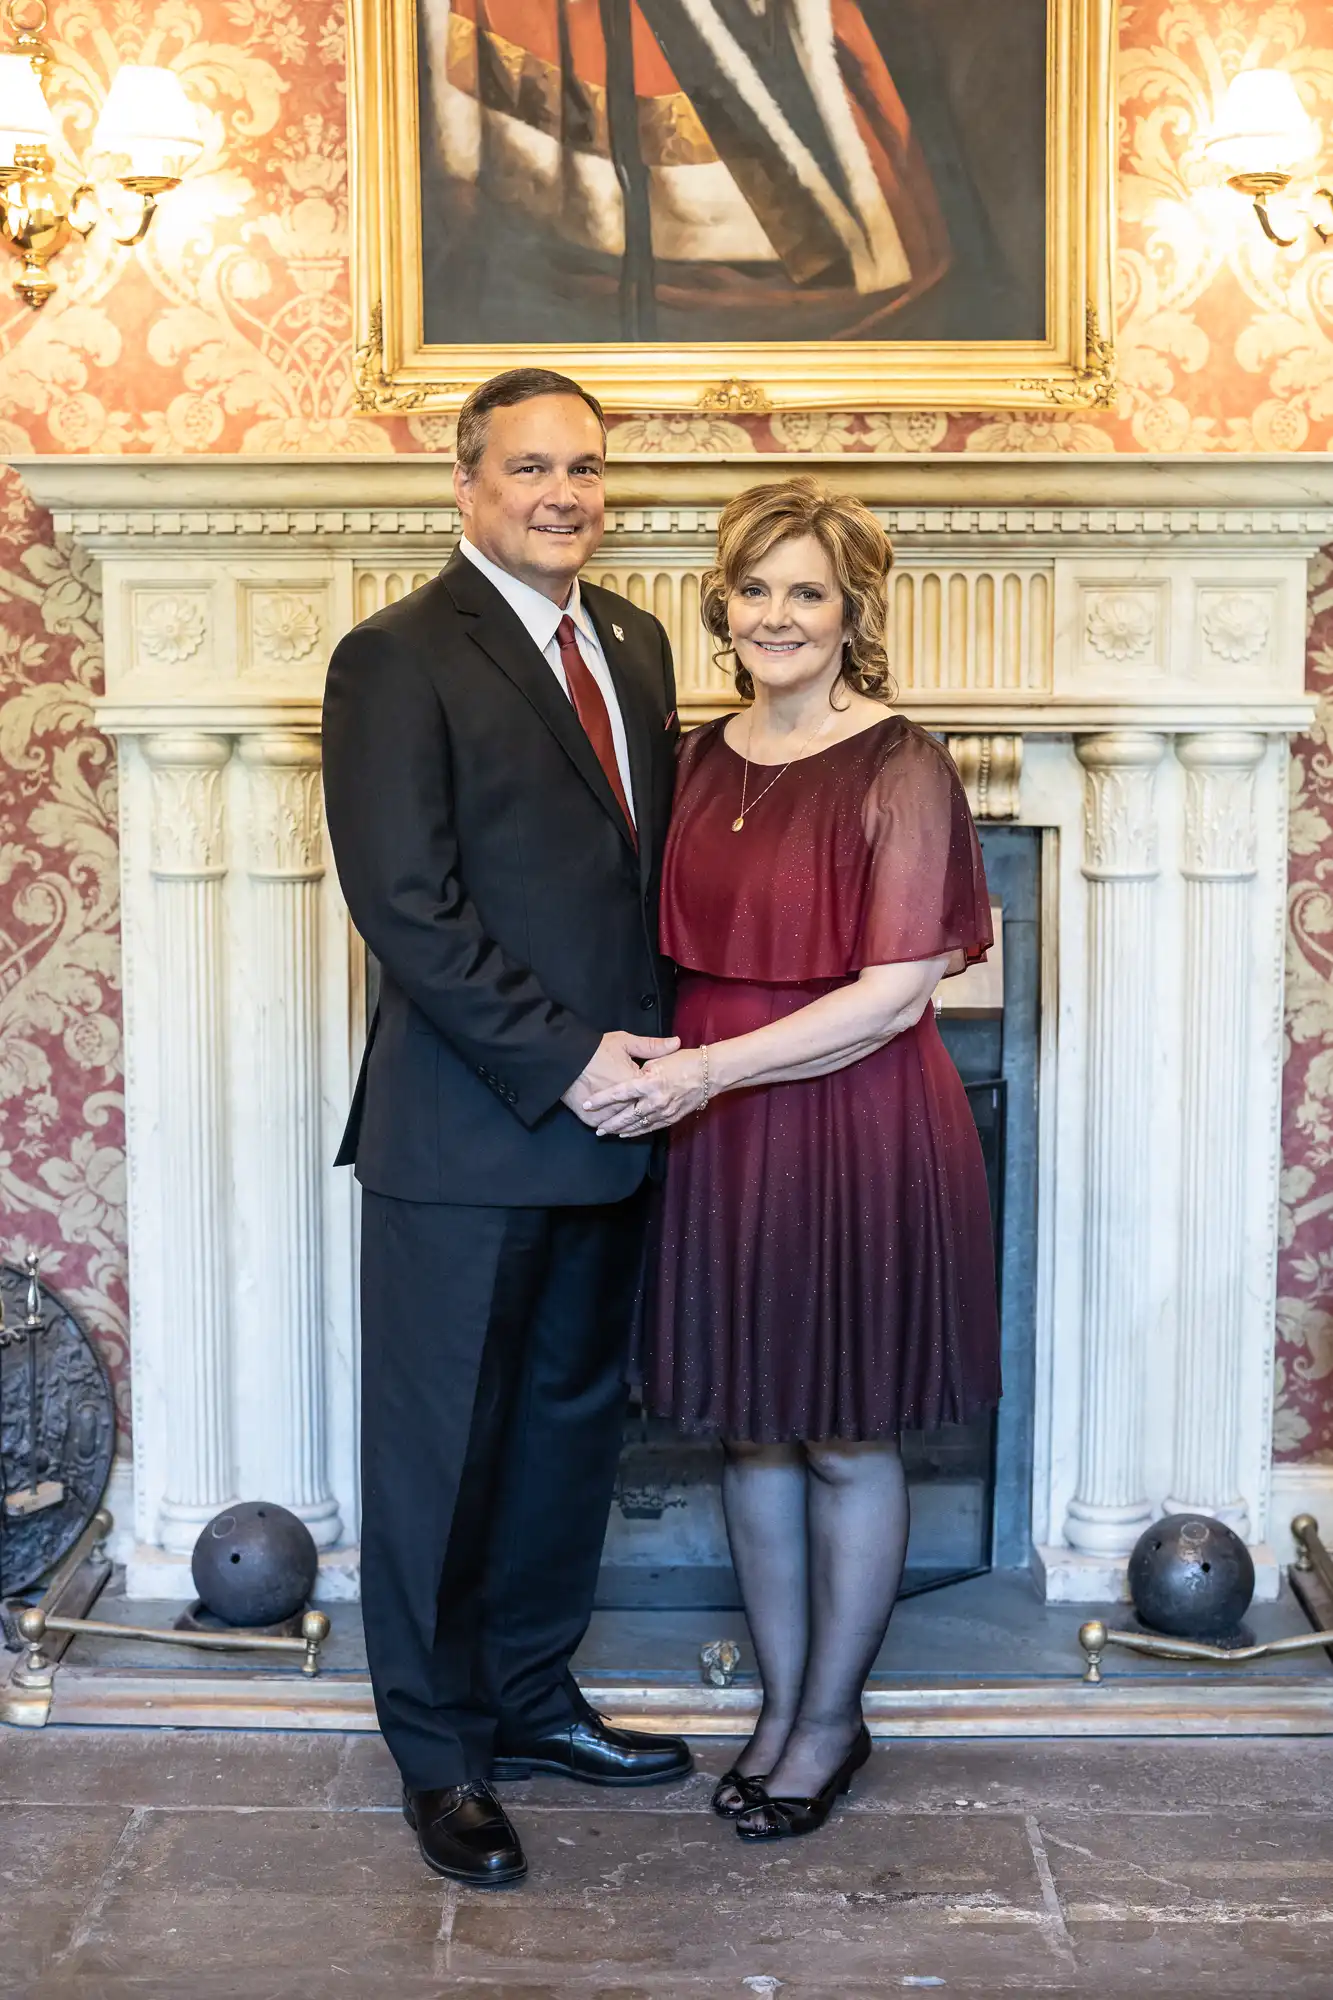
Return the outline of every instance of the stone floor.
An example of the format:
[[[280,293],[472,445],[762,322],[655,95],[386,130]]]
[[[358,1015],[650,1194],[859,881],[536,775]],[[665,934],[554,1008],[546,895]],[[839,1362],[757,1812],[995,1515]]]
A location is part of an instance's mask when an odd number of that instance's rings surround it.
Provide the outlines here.
[[[527,1883],[509,1892],[455,1891],[425,1873],[397,1809],[395,1775],[378,1737],[50,1729],[0,1732],[0,1992],[6,2000],[304,2000],[347,1992],[416,2000],[444,1993],[513,2000],[670,2000],[769,1995],[818,2000],[933,1990],[945,1995],[1264,1996],[1326,2000],[1333,1989],[1333,1749],[1330,1739],[1170,1743],[902,1743],[880,1749],[843,1812],[820,1836],[774,1849],[749,1850],[705,1809],[709,1784],[732,1746],[715,1740],[699,1746],[700,1774],[676,1790],[598,1795],[550,1779],[505,1788],[533,1864]]]

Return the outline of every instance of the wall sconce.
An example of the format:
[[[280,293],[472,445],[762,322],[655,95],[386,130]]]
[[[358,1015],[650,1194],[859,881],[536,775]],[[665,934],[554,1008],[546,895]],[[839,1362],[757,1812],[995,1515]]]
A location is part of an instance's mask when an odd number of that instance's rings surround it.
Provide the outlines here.
[[[41,84],[52,54],[41,37],[47,21],[46,0],[8,0],[3,13],[14,44],[0,55],[0,238],[21,262],[13,288],[31,308],[41,308],[57,288],[47,264],[75,235],[86,236],[106,212],[90,180],[69,190],[55,175],[56,125]],[[161,194],[175,186],[204,149],[197,119],[176,75],[165,68],[126,64],[117,71],[93,135],[90,157],[137,206],[132,228],[122,233],[111,220],[116,241],[127,247],[144,240]]]
[[[1318,147],[1318,132],[1303,107],[1290,74],[1285,71],[1256,69],[1240,71],[1229,85],[1204,151],[1228,173],[1228,186],[1251,199],[1265,236],[1276,245],[1289,248],[1299,240],[1299,234],[1284,235],[1276,228],[1268,208],[1269,198],[1286,192],[1298,164],[1313,157]],[[1328,221],[1321,221],[1308,210],[1295,209],[1325,244],[1333,239],[1333,190],[1320,186],[1312,198],[1328,205]]]

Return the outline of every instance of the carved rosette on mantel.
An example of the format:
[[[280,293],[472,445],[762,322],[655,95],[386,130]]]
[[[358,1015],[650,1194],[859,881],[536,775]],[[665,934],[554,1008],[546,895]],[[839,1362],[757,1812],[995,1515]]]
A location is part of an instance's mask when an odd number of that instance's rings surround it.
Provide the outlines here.
[[[1251,1537],[1263,1592],[1277,1587],[1268,1518],[1279,1120],[1286,736],[1309,722],[1303,660],[1307,559],[1333,536],[1333,466],[1322,461],[862,455],[801,462],[876,506],[897,544],[889,646],[902,708],[947,741],[979,816],[1041,830],[1042,972],[1031,1528],[1035,1562],[1048,1600],[1102,1600],[1123,1588],[1124,1554],[1140,1526],[1176,1499],[1222,1511]],[[342,630],[433,576],[459,532],[444,462],[424,454],[380,459],[48,459],[19,467],[35,496],[102,563],[107,646],[101,725],[117,738],[121,765],[136,1522],[129,1583],[140,1594],[187,1594],[186,1546],[197,1517],[234,1494],[267,1492],[304,1514],[320,1542],[323,1592],[357,1587],[355,1186],[332,1162],[364,1035],[364,963],[325,851],[317,782],[319,711],[326,654]],[[767,469],[762,460],[697,459],[614,463],[598,577],[661,616],[674,643],[683,720],[718,714],[736,699],[697,614],[721,505]]]

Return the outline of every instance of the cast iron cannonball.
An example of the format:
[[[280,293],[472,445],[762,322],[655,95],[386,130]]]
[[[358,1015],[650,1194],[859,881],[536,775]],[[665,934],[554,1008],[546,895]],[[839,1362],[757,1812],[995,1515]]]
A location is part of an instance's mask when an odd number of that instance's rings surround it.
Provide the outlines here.
[[[237,1626],[264,1627],[291,1617],[305,1606],[317,1576],[317,1548],[307,1527],[295,1514],[275,1503],[260,1501],[239,1504],[218,1514],[200,1533],[192,1555],[192,1574],[198,1596],[207,1609],[223,1621]]]
[[[1256,1583],[1252,1558],[1242,1539],[1227,1524],[1206,1515],[1184,1514],[1164,1517],[1143,1533],[1129,1558],[1128,1586],[1139,1621],[1146,1627],[1169,1636],[1213,1642],[1233,1636],[1249,1607]]]

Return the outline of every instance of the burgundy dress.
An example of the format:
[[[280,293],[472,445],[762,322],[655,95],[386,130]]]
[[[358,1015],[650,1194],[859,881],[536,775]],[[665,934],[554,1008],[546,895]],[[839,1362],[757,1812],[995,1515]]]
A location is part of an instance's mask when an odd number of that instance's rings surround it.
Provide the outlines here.
[[[999,1341],[990,1213],[981,1149],[963,1087],[928,1008],[918,1024],[874,1053],[822,1078],[731,1090],[672,1130],[664,1189],[655,1216],[642,1335],[646,1404],[684,1427],[755,1441],[892,1438],[901,1430],[970,1420],[999,1397]],[[977,961],[993,942],[982,859],[963,788],[944,748],[903,717],[893,716],[788,768],[760,801],[773,769],[751,765],[746,824],[736,833],[744,765],[716,720],[683,741],[662,886],[662,947],[681,969],[675,1028],[686,1048],[745,1034],[852,980],[861,968],[958,952]]]

